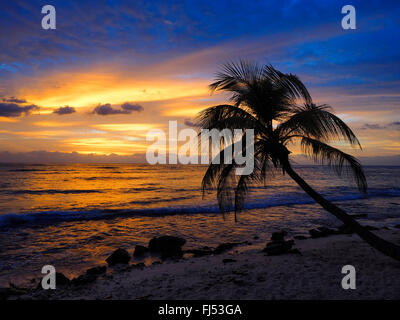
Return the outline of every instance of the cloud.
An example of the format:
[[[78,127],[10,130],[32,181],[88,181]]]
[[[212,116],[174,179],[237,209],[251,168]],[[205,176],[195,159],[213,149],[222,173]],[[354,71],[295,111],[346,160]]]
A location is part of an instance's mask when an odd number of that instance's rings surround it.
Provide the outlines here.
[[[75,108],[67,106],[63,107],[60,107],[52,112],[59,115],[62,115],[71,114],[76,112]]]
[[[106,103],[108,104],[100,105],[96,106],[92,113],[105,116],[108,115],[123,114],[127,114],[131,113],[127,110],[113,109],[114,108],[110,105],[112,104]]]
[[[400,121],[395,121],[397,122],[392,122],[388,125],[393,126],[400,128]]]
[[[143,110],[143,108],[141,105],[128,102],[126,102],[121,105],[121,109],[114,109],[109,103],[101,105],[96,106],[92,113],[95,114],[106,116],[107,115],[126,114],[130,114],[134,111],[138,112]]]
[[[144,110],[144,108],[140,105],[136,103],[128,102],[126,102],[121,105],[121,106],[123,110],[130,111],[135,111],[139,112]]]
[[[397,121],[389,123],[389,127],[395,130],[399,130],[400,132],[400,121]]]
[[[366,125],[365,123],[361,129],[365,130],[369,129],[376,130],[380,130],[385,129],[385,127],[378,124],[370,123],[366,123]]]
[[[39,107],[35,105],[20,106],[16,103],[12,103],[4,102],[5,103],[0,103],[0,116],[3,117],[18,117],[23,114],[28,115],[31,111],[40,109],[39,108]]]
[[[400,130],[400,121],[395,121],[397,122],[392,122],[385,125],[382,125],[374,123],[368,123],[364,124],[361,128],[363,130],[371,129],[374,130],[378,130],[393,129]]]
[[[12,97],[8,98],[3,98],[3,102],[15,103],[19,104],[28,102],[24,99],[20,99],[15,97]]]

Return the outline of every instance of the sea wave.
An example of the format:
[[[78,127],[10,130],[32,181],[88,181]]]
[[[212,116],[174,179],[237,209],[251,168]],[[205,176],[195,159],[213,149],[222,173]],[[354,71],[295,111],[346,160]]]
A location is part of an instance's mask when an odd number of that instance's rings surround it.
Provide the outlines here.
[[[188,214],[210,214],[219,212],[218,206],[210,203],[206,203],[203,205],[166,206],[150,208],[132,209],[97,209],[69,211],[52,211],[32,212],[16,214],[5,214],[0,216],[0,228],[17,227],[34,225],[45,225],[62,222],[110,219],[121,217],[148,216],[183,215]],[[250,199],[245,205],[244,209],[260,209],[273,207],[310,204],[314,203],[313,199],[299,192],[290,194],[286,193],[263,199]],[[389,197],[400,197],[400,189],[396,188],[384,189],[374,188],[376,189],[370,189],[367,196],[355,193],[336,196],[325,196],[329,201],[348,201],[366,198]],[[390,213],[379,213],[379,215],[386,218],[391,217]]]

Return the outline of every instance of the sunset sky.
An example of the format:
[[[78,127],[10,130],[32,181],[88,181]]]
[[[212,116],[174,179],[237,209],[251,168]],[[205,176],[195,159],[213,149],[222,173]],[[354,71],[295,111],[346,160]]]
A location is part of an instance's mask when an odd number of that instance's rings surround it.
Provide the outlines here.
[[[204,108],[226,101],[226,96],[219,94],[211,95],[207,87],[221,63],[242,58],[272,64],[281,71],[295,73],[307,85],[315,102],[329,104],[355,131],[363,146],[363,152],[354,152],[358,156],[392,156],[400,154],[400,1],[351,1],[357,12],[357,30],[343,30],[341,26],[341,8],[349,1],[236,1],[232,0],[222,1],[101,1],[13,1],[0,3],[0,151],[19,152],[41,151],[107,155],[112,153],[123,156],[144,154],[147,146],[145,139],[147,131],[155,128],[166,129],[169,120],[177,120],[181,128],[187,127],[198,112]],[[50,3],[56,7],[57,30],[43,30],[41,26],[41,7]]]

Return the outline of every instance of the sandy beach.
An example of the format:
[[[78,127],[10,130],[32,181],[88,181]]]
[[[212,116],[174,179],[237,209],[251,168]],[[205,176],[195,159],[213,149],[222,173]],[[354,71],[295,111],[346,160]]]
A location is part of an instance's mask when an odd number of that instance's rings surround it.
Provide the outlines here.
[[[89,283],[59,285],[56,290],[47,290],[37,289],[23,295],[8,297],[12,299],[155,299],[262,299],[400,299],[400,264],[376,251],[354,234],[352,235],[336,235],[315,239],[295,240],[295,246],[301,254],[293,253],[276,256],[268,256],[258,247],[243,245],[221,254],[166,261],[146,267],[131,265],[120,265],[108,268],[106,273]],[[341,281],[344,276],[341,272],[342,267],[349,264],[356,268],[356,289],[342,290]],[[384,238],[400,244],[400,232],[395,229],[380,229],[377,233]]]

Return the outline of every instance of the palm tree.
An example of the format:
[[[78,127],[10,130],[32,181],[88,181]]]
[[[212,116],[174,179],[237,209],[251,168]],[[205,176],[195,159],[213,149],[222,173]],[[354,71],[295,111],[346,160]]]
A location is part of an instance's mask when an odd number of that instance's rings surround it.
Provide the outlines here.
[[[215,82],[209,86],[212,91],[229,92],[231,104],[213,106],[201,111],[196,121],[201,129],[243,129],[242,141],[246,135],[246,129],[254,129],[254,171],[249,175],[236,176],[235,169],[241,167],[233,161],[229,164],[210,164],[202,180],[203,196],[209,188],[216,188],[219,207],[222,213],[234,209],[235,215],[242,209],[250,184],[263,182],[267,183],[267,173],[279,170],[288,175],[310,196],[326,210],[342,221],[348,227],[373,247],[396,260],[400,260],[400,247],[379,237],[365,228],[343,210],[323,197],[298,175],[291,165],[288,146],[299,142],[303,151],[316,162],[330,166],[340,176],[345,172],[354,178],[361,193],[365,194],[367,190],[367,182],[361,165],[356,158],[328,144],[333,141],[342,141],[361,149],[360,143],[351,129],[338,117],[332,113],[328,105],[314,105],[307,89],[297,76],[280,72],[270,65],[262,66],[244,61],[237,63],[226,63],[216,75]],[[224,148],[219,156],[223,158]]]

